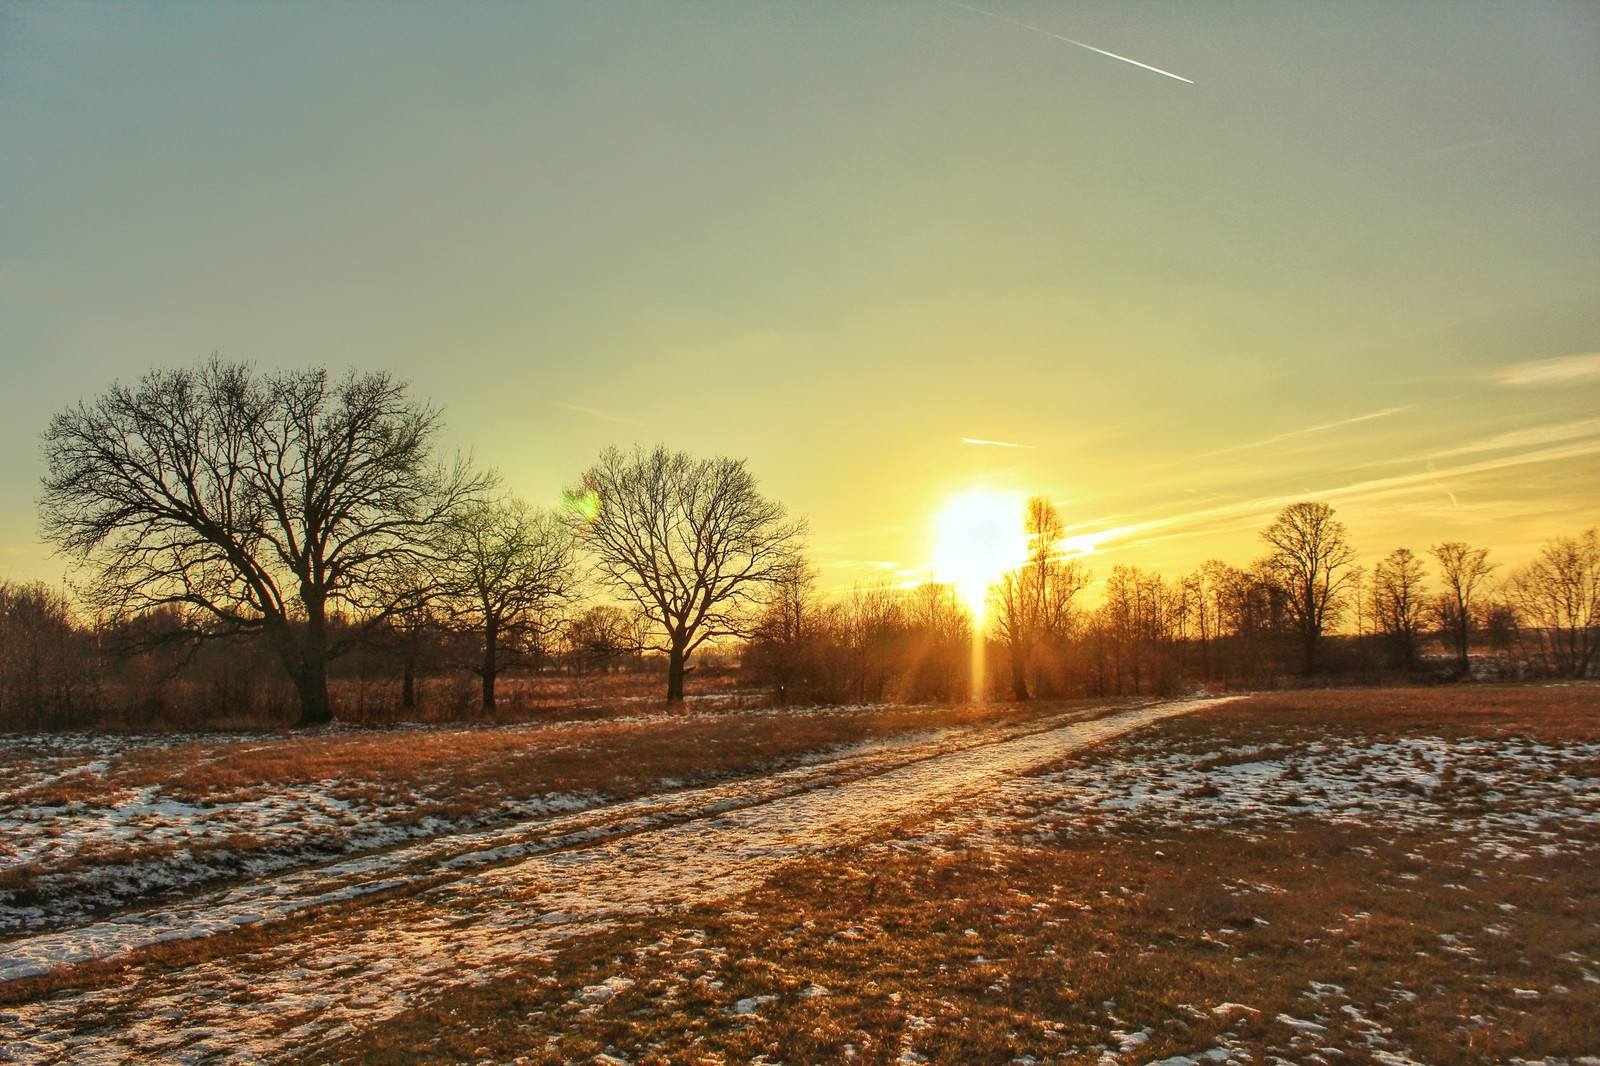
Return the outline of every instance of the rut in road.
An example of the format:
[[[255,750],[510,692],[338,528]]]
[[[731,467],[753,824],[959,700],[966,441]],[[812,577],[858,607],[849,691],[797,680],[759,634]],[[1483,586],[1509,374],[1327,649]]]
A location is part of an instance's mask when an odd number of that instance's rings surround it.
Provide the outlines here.
[[[628,915],[680,908],[728,897],[755,886],[786,861],[860,841],[874,831],[987,792],[1000,780],[1046,766],[1071,751],[1222,700],[1199,699],[1164,703],[943,754],[861,777],[567,850],[537,854],[400,897],[370,900],[354,926],[340,920],[320,929],[315,920],[295,929],[295,937],[252,954],[168,970],[134,968],[122,984],[0,1011],[0,1026],[8,1035],[0,1061],[40,1063],[273,1062],[324,1044],[390,1017],[447,986],[487,981],[550,953],[564,939],[600,928]]]

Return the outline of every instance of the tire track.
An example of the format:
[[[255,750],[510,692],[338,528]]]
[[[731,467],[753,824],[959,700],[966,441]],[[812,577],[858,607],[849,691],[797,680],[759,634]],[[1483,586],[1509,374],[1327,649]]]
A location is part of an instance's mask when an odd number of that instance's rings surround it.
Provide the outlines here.
[[[359,929],[337,921],[295,930],[296,937],[247,956],[214,960],[178,969],[135,968],[122,984],[0,1011],[0,1025],[9,1034],[0,1061],[54,1063],[202,1062],[273,1062],[341,1038],[398,1013],[446,985],[483,982],[552,952],[563,939],[607,926],[623,917],[724,899],[756,885],[786,861],[853,843],[882,828],[991,791],[1001,781],[1043,767],[1070,752],[1160,720],[1225,701],[1196,699],[1151,705],[1092,720],[997,736],[876,753],[764,780],[695,791],[689,799],[649,799],[619,806],[609,823],[559,826],[549,839],[517,839],[515,834],[486,834],[452,856],[436,855],[432,884],[401,876],[365,882],[383,887],[423,887],[409,894],[365,901]],[[461,875],[477,855],[502,864]],[[551,841],[573,833],[581,837],[556,851]],[[178,936],[171,921],[159,931]],[[200,912],[194,921],[221,920]]]

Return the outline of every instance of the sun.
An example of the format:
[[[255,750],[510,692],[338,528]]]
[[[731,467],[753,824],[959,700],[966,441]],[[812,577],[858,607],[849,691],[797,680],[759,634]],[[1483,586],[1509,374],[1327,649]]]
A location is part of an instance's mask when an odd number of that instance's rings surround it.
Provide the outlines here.
[[[937,580],[953,584],[975,617],[981,618],[988,586],[1004,572],[1018,566],[1026,557],[1028,539],[1024,527],[1024,503],[1020,497],[980,487],[950,497],[937,519],[933,574]]]

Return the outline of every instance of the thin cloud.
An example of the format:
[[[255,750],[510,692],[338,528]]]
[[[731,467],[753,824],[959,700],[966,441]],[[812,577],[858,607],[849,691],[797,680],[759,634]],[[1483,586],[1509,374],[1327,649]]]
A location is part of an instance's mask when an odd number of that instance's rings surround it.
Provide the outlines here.
[[[1600,378],[1600,352],[1578,354],[1517,364],[1505,367],[1494,374],[1493,379],[1498,384],[1515,387],[1536,387],[1563,384],[1589,378]]]
[[[1193,85],[1194,80],[1116,53],[1111,52],[1034,25],[955,0],[945,0],[951,5],[969,11],[1034,32],[1040,33],[1055,39],[1140,68],[1183,83]]]
[[[994,447],[1030,449],[1034,446],[1010,442],[975,438],[963,437],[960,442],[971,445],[986,446]]]
[[[1347,504],[1368,503],[1425,492],[1446,494],[1459,506],[1445,480],[1471,477],[1534,464],[1570,460],[1600,453],[1600,438],[1436,469],[1367,480],[1346,485],[1247,500],[1165,516],[1110,529],[1096,539],[1099,546],[1115,542],[1120,549],[1251,526],[1291,503],[1307,499]]]
[[[1361,463],[1345,468],[1351,471],[1418,462],[1428,462],[1514,448],[1538,447],[1600,434],[1600,417],[1557,424],[1504,432],[1487,438],[1448,448]]]
[[[1283,441],[1324,432],[1346,426],[1391,416],[1412,409],[1416,405],[1405,405],[1385,409],[1363,415],[1286,432],[1261,440],[1233,446],[1202,454],[1195,458],[1207,458],[1272,445]]]
[[[1571,422],[1502,433],[1489,438],[1452,448],[1426,454],[1418,458],[1425,460],[1434,460],[1513,448],[1542,446],[1600,434],[1600,417]]]
[[[576,413],[618,424],[637,426],[642,424],[635,420],[603,409],[551,400],[547,402],[557,407]]]

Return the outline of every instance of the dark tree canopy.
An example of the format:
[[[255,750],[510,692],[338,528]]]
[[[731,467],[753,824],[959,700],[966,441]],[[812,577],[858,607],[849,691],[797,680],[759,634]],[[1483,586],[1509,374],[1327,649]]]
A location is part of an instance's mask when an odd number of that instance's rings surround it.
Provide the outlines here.
[[[748,634],[753,611],[768,585],[788,573],[804,531],[803,523],[787,521],[783,506],[762,496],[744,461],[724,457],[699,459],[658,446],[651,451],[607,449],[581,479],[581,488],[572,495],[574,509],[583,519],[583,533],[601,576],[613,589],[635,603],[661,631],[659,649],[669,655],[668,702],[681,702],[687,657],[710,638]]]
[[[52,419],[42,439],[48,468],[40,501],[44,537],[97,570],[103,605],[129,612],[174,605],[210,632],[265,631],[296,684],[306,724],[329,720],[326,661],[348,649],[351,634],[336,637],[328,626],[331,614],[371,624],[405,605],[393,577],[427,555],[436,526],[480,484],[463,463],[441,468],[433,458],[439,412],[406,396],[406,385],[385,372],[331,376],[324,368],[261,374],[248,365],[213,359],[196,369],[153,370],[132,386],[117,384],[92,403],[81,403]]]
[[[1287,505],[1261,535],[1273,550],[1259,565],[1283,594],[1288,616],[1302,642],[1304,674],[1309,675],[1315,671],[1317,646],[1325,630],[1336,624],[1359,572],[1354,566],[1356,553],[1347,540],[1344,524],[1333,517],[1333,509],[1325,503],[1309,501]]]

